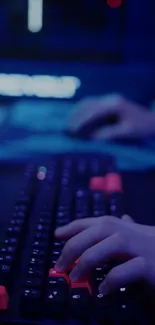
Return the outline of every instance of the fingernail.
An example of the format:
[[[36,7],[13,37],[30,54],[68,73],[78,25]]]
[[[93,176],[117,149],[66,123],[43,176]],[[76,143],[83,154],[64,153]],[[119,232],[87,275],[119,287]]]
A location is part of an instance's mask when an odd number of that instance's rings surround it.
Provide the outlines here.
[[[57,229],[56,227],[55,233],[59,232],[58,233],[62,230],[62,228],[64,227],[58,227]]]
[[[64,261],[62,257],[60,257],[56,263],[55,267],[58,271],[62,271],[66,269],[65,268]]]
[[[108,294],[109,292],[106,282],[104,281],[99,287],[99,293],[103,295],[104,296]]]
[[[57,237],[61,236],[60,237],[62,236],[62,232],[63,232],[61,227],[60,227],[56,229],[54,233],[55,236]]]

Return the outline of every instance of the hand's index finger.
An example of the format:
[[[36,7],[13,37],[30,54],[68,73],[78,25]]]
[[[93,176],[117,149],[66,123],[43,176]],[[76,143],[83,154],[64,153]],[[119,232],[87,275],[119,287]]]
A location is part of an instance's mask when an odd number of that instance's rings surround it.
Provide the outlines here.
[[[101,221],[102,216],[100,219],[100,217],[98,218],[86,218],[81,220],[77,220],[72,222],[69,224],[62,227],[56,229],[55,231],[55,235],[57,238],[68,239],[74,236],[79,233],[95,224],[96,224]]]
[[[102,227],[101,226],[96,224],[84,230],[70,239],[66,244],[62,252],[60,260],[56,263],[56,267],[59,271],[63,271],[67,269],[78,259],[86,250],[105,238],[106,237],[111,233],[112,229],[106,229],[102,231]]]
[[[80,258],[78,263],[74,269],[70,274],[72,281],[78,281],[82,279],[93,269],[98,266],[101,266],[112,261],[113,260],[120,260],[121,257],[126,257],[130,255],[129,248],[121,238],[117,233],[116,233],[101,242],[98,243],[84,252]]]
[[[76,105],[76,109],[72,116],[70,117],[68,125],[71,130],[75,130],[84,125],[89,121],[95,119],[99,116],[104,118],[105,117],[112,114],[116,114],[119,112],[119,108],[121,105],[121,96],[112,94],[106,96],[87,99],[80,102]]]
[[[56,266],[59,271],[63,271],[67,269],[70,265],[86,251],[92,246],[96,247],[96,244],[103,241],[106,238],[112,235],[117,232],[121,231],[125,228],[123,222],[119,219],[108,216],[104,216],[106,217],[93,218],[80,220],[73,222],[67,226],[63,227],[56,232],[58,235],[58,232],[62,232],[61,234],[59,233],[59,238],[68,238],[72,237],[66,244],[62,252],[61,257]],[[97,254],[95,258],[98,256],[98,251]]]

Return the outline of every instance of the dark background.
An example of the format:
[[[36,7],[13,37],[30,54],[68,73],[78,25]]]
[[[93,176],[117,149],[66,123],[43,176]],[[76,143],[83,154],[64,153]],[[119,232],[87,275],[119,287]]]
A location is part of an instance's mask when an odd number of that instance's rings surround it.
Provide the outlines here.
[[[41,31],[37,33],[30,33],[27,29],[27,22],[28,0],[15,0],[14,2],[1,0],[0,11],[1,24],[0,29],[1,56],[12,58],[14,56],[23,57],[33,57],[37,60],[37,57],[61,59],[70,60],[101,61],[117,62],[146,61],[154,60],[155,43],[154,45],[155,27],[154,16],[155,9],[154,0],[145,1],[123,0],[121,8],[110,8],[105,0],[87,1],[89,0],[75,0],[74,3],[70,0],[44,0],[43,27]]]

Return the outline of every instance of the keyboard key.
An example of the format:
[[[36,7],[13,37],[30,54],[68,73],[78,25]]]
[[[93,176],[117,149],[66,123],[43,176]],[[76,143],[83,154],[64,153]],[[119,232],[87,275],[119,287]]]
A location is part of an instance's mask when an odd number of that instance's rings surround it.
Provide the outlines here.
[[[75,267],[79,261],[79,257],[69,268],[69,272],[70,271],[74,268],[75,268]]]
[[[95,280],[97,286],[98,286],[104,281],[105,277],[103,276],[101,277],[96,277]]]
[[[14,218],[12,220],[11,218],[10,224],[11,228],[13,226],[19,226],[23,225],[24,222],[23,219],[19,218],[21,219]]]
[[[40,232],[48,232],[49,231],[49,227],[39,223],[37,226],[37,231]]]
[[[13,236],[17,236],[21,235],[21,230],[23,229],[19,226],[12,226],[8,228],[7,232],[8,236],[13,237]]]
[[[61,220],[67,217],[68,217],[69,211],[68,213],[68,209],[67,209],[64,211],[59,211],[59,205],[58,207],[58,212],[57,213],[56,220]]]
[[[42,267],[38,267],[32,266],[28,268],[28,277],[34,277],[39,278],[37,277],[42,278],[43,278],[43,268]]]
[[[67,213],[68,211],[68,205],[66,208],[66,205],[64,205],[60,203],[59,203],[58,207],[58,211],[61,211],[65,213],[67,209]]]
[[[25,288],[22,295],[21,300],[20,309],[21,313],[27,316],[31,317],[34,315],[36,316],[34,317],[40,316],[41,310],[42,312],[41,303],[41,294],[40,290],[34,289]]]
[[[94,207],[97,207],[105,205],[106,197],[104,192],[102,191],[93,191],[91,197],[92,195],[93,203]]]
[[[132,312],[123,290],[117,293],[117,299],[113,297],[109,299],[104,297],[98,293],[98,287],[104,280],[111,267],[110,265],[96,268],[89,279],[91,282],[85,281],[73,284],[69,278],[69,272],[75,265],[77,261],[64,273],[59,272],[54,268],[56,262],[60,255],[65,244],[65,241],[54,238],[52,226],[62,226],[69,223],[72,219],[72,216],[77,219],[88,217],[97,217],[107,214],[110,210],[112,214],[117,215],[119,204],[118,196],[122,194],[120,185],[117,174],[113,173],[104,176],[106,160],[98,158],[85,158],[85,155],[79,155],[78,160],[69,156],[69,158],[57,160],[53,157],[47,168],[44,181],[37,180],[37,173],[35,169],[28,169],[25,173],[23,186],[21,190],[9,222],[9,226],[7,236],[0,249],[0,284],[5,285],[8,289],[8,284],[13,273],[18,249],[18,244],[22,247],[20,240],[24,234],[25,222],[28,222],[28,230],[36,230],[32,242],[28,243],[31,233],[26,240],[26,247],[30,245],[31,250],[28,259],[28,264],[24,281],[24,288],[21,300],[20,311],[33,320],[41,316],[42,311],[49,317],[63,317],[68,314],[75,318],[79,318],[84,321],[92,315],[92,299],[94,303],[94,311],[96,316],[105,324],[110,322],[116,319],[116,315],[115,310],[119,311],[125,325],[126,311]],[[29,223],[28,214],[32,215],[31,207],[32,197],[34,198],[33,208],[34,214]],[[47,267],[51,267],[48,278],[47,277]],[[25,256],[21,257],[27,261],[27,251]],[[0,309],[6,309],[1,307],[1,296],[0,299]],[[38,187],[34,189],[35,181]],[[25,254],[25,248],[22,253]]]
[[[24,213],[24,216],[26,211],[27,211],[27,205],[21,204],[17,204],[16,206],[15,204],[14,210],[16,213],[20,212]]]
[[[46,309],[46,315],[49,317],[58,316],[56,317],[60,318],[66,315],[68,304],[68,292],[67,287],[61,286],[63,287],[59,286],[56,289],[56,287],[52,289],[50,286],[49,288],[46,295],[46,305],[45,303]]]
[[[124,214],[123,200],[123,196],[122,193],[121,193],[115,192],[117,193],[113,193],[109,194],[108,201],[108,205],[109,209],[108,210],[109,214],[119,218]]]
[[[39,224],[43,224],[41,225],[46,226],[48,227],[48,230],[51,224],[51,215],[50,214],[48,215],[49,214],[45,215],[42,217],[40,217],[39,222]]]
[[[8,309],[9,299],[9,298],[6,288],[4,286],[0,286],[0,310],[3,311]]]
[[[52,250],[52,257],[59,259],[58,258],[60,257],[61,253],[62,250],[58,249],[54,250]]]
[[[32,257],[43,258],[45,257],[45,251],[43,249],[37,248],[33,248],[32,251]]]
[[[44,266],[45,262],[44,259],[37,258],[35,257],[31,257],[29,262],[29,266],[32,267],[33,266],[37,267],[41,267]]]
[[[86,288],[72,288],[70,294],[69,305],[69,309],[71,313],[72,317],[83,319],[88,318],[91,316],[91,298],[89,290]]]
[[[11,245],[15,245],[15,247],[18,243],[18,239],[16,238],[6,238],[4,242],[5,244],[10,246]]]
[[[79,282],[70,282],[70,286],[71,290],[74,289],[86,289],[91,297],[92,293],[92,289],[88,281],[81,281]]]
[[[48,239],[48,234],[46,233],[40,232],[36,232],[35,235],[35,240],[38,241],[36,240],[44,241],[46,243]]]
[[[12,264],[14,261],[14,256],[12,255],[0,255],[0,264]]]
[[[77,166],[78,178],[79,176],[83,176],[84,174],[84,177],[86,173],[87,175],[88,167],[88,161],[84,158],[80,158],[77,162]]]
[[[89,192],[85,190],[81,189],[78,189],[76,193],[75,211],[75,218],[78,219],[84,218],[89,216],[90,215],[89,212],[90,207]]]
[[[61,274],[57,272],[54,272],[54,270],[50,270],[50,272],[49,272],[51,276],[48,277],[48,283],[46,299],[47,312],[48,316],[56,316],[60,317],[60,315],[63,316],[66,314],[66,310],[68,302],[68,295],[69,291],[68,282],[69,280],[67,275],[65,274],[61,276]],[[59,309],[60,307],[61,314],[59,314]],[[56,274],[58,276],[53,276]]]
[[[95,191],[105,191],[105,177],[101,176],[97,176],[99,177],[92,177],[90,180],[89,186],[90,190]]]
[[[25,285],[27,288],[36,289],[40,290],[42,284],[42,280],[37,278],[28,278],[25,283]]]
[[[124,325],[124,324],[128,325],[133,324],[146,324],[146,323],[143,318],[143,311],[141,307],[140,301],[138,301],[138,299],[132,295],[133,296],[129,296],[123,301],[118,301],[117,306],[118,304],[117,311],[117,316],[119,324]],[[118,299],[117,296],[116,294],[116,299]]]
[[[19,218],[24,220],[26,216],[26,212],[20,211],[18,212],[14,212],[12,216],[14,219],[19,219]]]
[[[12,246],[8,246],[6,245],[0,248],[0,255],[1,253],[4,254],[9,254],[7,255],[11,254],[14,254],[16,251],[16,247]]]
[[[89,197],[89,191],[84,189],[79,188],[76,192],[76,198],[80,200],[81,201],[83,201],[84,199],[84,201],[88,199]]]
[[[123,191],[122,188],[122,181],[120,175],[116,173],[108,173],[105,178],[105,186],[106,184],[105,189],[107,194],[118,192],[122,192]]]
[[[117,324],[116,319],[117,321],[117,308],[116,304],[117,300],[114,299],[113,296],[104,296],[98,292],[96,292],[93,296],[93,305],[95,317],[98,322],[101,322],[107,324]]]
[[[59,227],[61,227],[69,223],[70,222],[69,218],[67,218],[60,220],[58,219],[56,222],[56,228]]]
[[[83,209],[83,211],[81,207],[81,211],[75,213],[75,218],[77,219],[81,219],[89,217],[89,212],[88,211],[90,210],[86,209],[87,210]]]
[[[95,176],[96,177],[97,177],[103,174],[103,165],[101,159],[97,158],[95,158],[95,157],[91,159],[90,162],[90,172],[94,179]]]
[[[55,247],[57,249],[61,249],[61,251],[65,244],[65,241],[57,240],[53,242],[53,246],[55,250]]]
[[[8,287],[10,283],[10,281],[12,274],[12,266],[8,264],[1,264],[0,267],[0,283]]]
[[[33,242],[33,246],[31,246],[35,249],[36,248],[41,249],[45,249],[47,247],[47,243],[45,241],[39,240],[37,240]]]
[[[48,289],[49,287],[54,288],[58,288],[59,286],[64,287],[66,287],[67,284],[68,286],[68,284],[65,278],[63,277],[48,277]]]
[[[19,195],[18,202],[19,203],[21,203],[29,205],[30,203],[30,196],[25,194],[25,191],[21,191]]]
[[[49,277],[54,278],[52,277],[56,278],[54,277],[62,278],[63,277],[67,284],[68,282],[68,285],[70,281],[68,275],[64,272],[65,273],[59,272],[57,270],[53,268],[52,267],[49,271]]]
[[[99,192],[92,192],[92,199],[93,203],[92,201],[93,208],[92,206],[93,214],[92,212],[93,216],[94,217],[99,217],[105,215],[106,215],[106,209],[107,211],[106,202],[106,197],[103,191],[101,193],[101,191]]]
[[[41,209],[40,214],[39,224],[40,223],[44,224],[49,223],[47,224],[51,223],[51,212],[48,212]]]
[[[57,259],[52,256],[50,262],[50,268],[54,268],[56,264],[57,260]]]

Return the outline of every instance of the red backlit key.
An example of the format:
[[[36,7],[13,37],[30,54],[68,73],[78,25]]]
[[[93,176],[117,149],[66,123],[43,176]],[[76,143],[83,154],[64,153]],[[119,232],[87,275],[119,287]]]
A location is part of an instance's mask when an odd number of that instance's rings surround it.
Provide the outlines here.
[[[110,173],[106,175],[105,180],[105,187],[106,193],[120,192],[124,191],[122,189],[122,183],[120,175],[116,173]]]
[[[92,294],[92,290],[90,285],[88,281],[81,281],[79,282],[71,282],[70,285],[71,289],[85,289],[89,292],[90,296]]]
[[[107,5],[112,8],[117,8],[121,6],[122,4],[122,0],[107,0]]]
[[[0,286],[0,310],[7,310],[8,306],[9,300],[8,294],[5,287],[4,286]]]
[[[89,188],[94,191],[104,191],[105,189],[105,177],[94,177],[90,179],[90,181]]]
[[[106,192],[108,195],[108,214],[115,216],[119,218],[124,214],[123,198],[123,194],[122,183],[120,175],[116,173],[110,173],[106,175]]]
[[[49,277],[57,277],[64,278],[67,283],[68,285],[69,283],[69,279],[68,275],[64,272],[60,273],[62,272],[58,272],[55,268],[53,268],[49,270]]]

